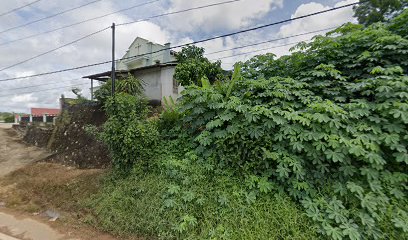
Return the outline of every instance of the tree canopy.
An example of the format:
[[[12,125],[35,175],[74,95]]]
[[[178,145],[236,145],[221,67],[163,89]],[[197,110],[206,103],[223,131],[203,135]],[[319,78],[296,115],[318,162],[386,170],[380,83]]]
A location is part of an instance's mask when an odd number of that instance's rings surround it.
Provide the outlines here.
[[[205,50],[203,48],[191,45],[182,49],[182,51],[176,54],[176,58],[179,64],[177,66],[175,72],[175,78],[181,85],[186,86],[193,84],[199,85],[203,77],[205,77],[212,83],[223,78],[223,72],[220,61],[214,62],[210,62],[204,55]]]
[[[402,12],[404,8],[408,7],[408,1],[406,0],[364,0],[358,5],[353,8],[355,12],[354,16],[357,17],[359,23],[367,26],[374,23],[379,22],[383,22],[393,17]]]

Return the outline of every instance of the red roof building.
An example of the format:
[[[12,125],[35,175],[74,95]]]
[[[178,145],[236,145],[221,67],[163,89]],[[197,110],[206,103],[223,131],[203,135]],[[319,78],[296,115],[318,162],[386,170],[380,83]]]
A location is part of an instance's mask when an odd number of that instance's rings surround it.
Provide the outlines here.
[[[59,115],[60,111],[60,109],[44,108],[31,108],[31,115],[34,116],[41,116],[46,115],[51,116],[55,116]]]

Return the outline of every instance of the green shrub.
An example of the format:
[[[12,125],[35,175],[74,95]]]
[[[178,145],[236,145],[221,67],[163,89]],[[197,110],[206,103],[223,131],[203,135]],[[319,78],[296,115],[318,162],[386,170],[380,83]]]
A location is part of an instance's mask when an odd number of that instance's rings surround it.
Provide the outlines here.
[[[107,145],[111,153],[114,167],[126,171],[130,170],[135,162],[140,161],[148,161],[154,153],[159,136],[158,130],[155,122],[146,119],[148,111],[147,102],[144,98],[123,93],[115,94],[115,98],[109,98],[106,103],[105,106],[106,111],[109,118],[103,127],[102,139]]]
[[[15,119],[16,118],[12,115],[8,116],[7,115],[4,119],[4,122],[9,123],[14,123]]]
[[[217,161],[217,167],[237,169],[246,175],[264,177],[273,181],[271,187],[282,188],[291,196],[302,203],[309,217],[320,224],[320,231],[333,239],[408,239],[408,202],[406,197],[408,177],[408,156],[407,152],[408,138],[408,40],[389,32],[386,25],[376,25],[363,30],[360,26],[347,25],[335,31],[337,35],[315,38],[313,43],[299,45],[301,51],[290,56],[275,60],[270,55],[257,57],[244,64],[243,71],[244,79],[236,83],[230,96],[216,86],[207,88],[191,86],[185,92],[181,101],[184,125],[199,144],[197,150],[200,156]],[[287,78],[275,77],[281,74]]]
[[[161,112],[158,124],[159,124],[159,129],[162,134],[170,130],[179,124],[179,121],[181,117],[181,115],[178,109],[177,108],[176,102],[174,101],[172,97],[166,98],[165,96],[163,100],[164,106],[163,111]]]

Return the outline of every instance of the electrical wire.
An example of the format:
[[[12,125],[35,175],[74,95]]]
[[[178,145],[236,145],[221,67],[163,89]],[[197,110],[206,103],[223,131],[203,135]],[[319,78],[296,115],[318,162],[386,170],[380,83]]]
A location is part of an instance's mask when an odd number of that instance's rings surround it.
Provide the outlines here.
[[[303,36],[312,34],[325,31],[331,30],[340,27],[338,26],[336,27],[332,27],[314,31],[306,32],[307,33],[298,34],[280,38],[277,38],[261,42],[259,42],[247,45],[237,47],[229,49],[222,50],[205,54],[203,55],[210,55],[223,52],[240,49],[248,47],[255,46],[259,45],[273,42],[282,40],[289,39],[295,37]]]
[[[8,81],[22,79],[28,78],[35,77],[43,76],[53,74],[65,72],[86,68],[103,65],[103,64],[107,64],[113,62],[110,60],[108,61],[91,64],[75,67],[64,69],[47,72],[30,75],[26,76],[9,78],[5,79],[0,79],[0,81]]]
[[[221,57],[217,58],[209,59],[212,60],[219,60],[234,57],[238,56],[245,55],[257,52],[259,52],[276,48],[278,48],[293,45],[304,42],[307,42],[311,40],[311,39],[304,41],[300,41],[289,43],[284,44],[282,45],[274,46],[266,48],[255,50],[247,52],[235,54],[228,56]]]
[[[67,46],[71,45],[80,41],[84,39],[88,38],[97,34],[105,31],[111,27],[106,27],[106,28],[99,30],[90,34],[84,36],[80,38],[65,44],[53,49],[47,51],[29,58],[24,60],[8,66],[0,69],[0,71],[3,71],[19,65],[27,62],[45,55],[58,50]]]
[[[89,84],[87,83],[83,83],[85,84],[79,84],[63,86],[52,88],[44,89],[33,91],[29,91],[17,93],[2,95],[0,95],[0,98],[4,97],[8,97],[21,94],[27,94],[39,92],[54,90],[66,88],[70,87],[71,88],[78,86],[87,85]]]
[[[39,19],[29,22],[19,25],[13,27],[0,31],[0,34],[2,34],[9,31],[23,27],[31,25],[35,23],[58,16],[64,14],[81,8],[95,3],[98,2],[103,1],[101,0],[95,0],[85,4],[72,8],[56,13]]]
[[[122,12],[146,5],[152,4],[161,0],[153,0],[155,1],[146,2],[141,4],[133,5],[133,6],[122,9],[106,14],[91,18],[87,19],[74,23],[57,28],[53,29],[43,32],[31,35],[13,40],[6,42],[0,43],[0,47],[1,46],[5,45],[24,40],[28,39],[42,35],[50,33],[67,28],[85,23],[91,21],[99,19]]]
[[[137,20],[124,23],[120,23],[115,26],[122,26],[136,23],[149,20],[160,17],[172,15],[182,13],[200,9],[202,9],[210,7],[222,5],[237,2],[242,0],[231,0],[229,1],[222,2],[196,7],[190,8],[172,12],[161,14],[149,17],[142,19]]]
[[[331,30],[332,29],[337,28],[335,27],[330,27],[332,28],[327,28],[319,30],[307,32],[300,34],[293,35],[281,38],[272,39],[267,41],[259,42],[251,44],[241,46],[222,50],[208,53],[204,54],[205,55],[212,55],[218,53],[245,48],[259,45],[272,42],[291,38],[301,36],[308,35],[314,33]],[[253,51],[252,52],[244,53],[237,54],[225,57],[210,59],[211,60],[218,60],[231,57],[248,54],[250,53],[262,51],[275,48],[291,45],[296,44],[301,42],[303,41],[297,41],[299,42],[295,42],[277,46],[262,49]],[[41,86],[43,85],[47,85],[56,84],[56,82],[52,83],[51,83],[36,85],[24,87],[11,89],[6,89],[9,90],[13,90],[22,89]],[[84,80],[81,78],[77,78],[79,79],[74,79],[63,81],[57,82],[57,83],[70,81],[79,80]],[[158,54],[160,55],[155,55],[155,57],[163,55],[164,54]],[[171,62],[166,62],[169,63]],[[234,63],[229,63],[232,64]]]
[[[230,33],[209,38],[196,41],[186,44],[182,44],[177,46],[166,48],[156,51],[149,53],[137,55],[119,59],[120,60],[129,59],[143,56],[177,48],[188,46],[194,44],[210,41],[216,39],[252,31],[280,24],[313,16],[329,12],[359,4],[360,2],[348,4],[332,8],[308,14],[293,18],[267,24],[251,28]],[[112,60],[108,61],[97,63],[76,67],[48,72],[30,75],[12,78],[0,79],[0,81],[8,81],[27,78],[41,76],[58,73],[69,71],[86,68],[100,65],[110,63],[112,62]]]
[[[83,78],[75,78],[77,79],[63,80],[65,81],[53,82],[47,83],[35,85],[26,86],[22,87],[7,89],[4,90],[9,91],[24,89],[33,88],[43,86],[56,84],[60,83],[76,81],[80,80],[83,81]]]
[[[31,2],[24,5],[8,11],[0,14],[0,17],[7,15],[11,13],[19,10],[34,4],[42,0],[37,0],[32,2]]]
[[[183,44],[176,46],[155,51],[150,53],[133,56],[122,58],[119,60],[124,60],[156,53],[163,51],[179,48],[194,44],[201,43],[221,38],[223,38],[235,35],[244,33],[261,29],[293,21],[298,20],[309,17],[333,11],[360,4],[360,2],[356,2],[354,3],[348,4],[316,12],[296,17],[275,22],[268,24],[262,25],[255,27],[226,34],[216,36],[196,41],[190,42],[192,43]]]
[[[45,55],[55,51],[72,44],[80,41],[84,39],[89,37],[106,30],[110,28],[111,27],[107,27],[96,32],[92,33],[73,41],[56,48],[53,49],[37,55],[11,65],[0,69],[0,71],[6,70],[19,65],[25,63],[29,61]],[[215,6],[234,2],[241,1],[242,0],[230,0],[232,1],[221,2],[223,3],[212,4],[194,8],[184,10],[176,12],[177,13],[189,11],[198,9],[203,8]],[[159,16],[158,14],[157,16],[153,16],[155,17]],[[122,25],[126,25],[124,24],[119,24]]]

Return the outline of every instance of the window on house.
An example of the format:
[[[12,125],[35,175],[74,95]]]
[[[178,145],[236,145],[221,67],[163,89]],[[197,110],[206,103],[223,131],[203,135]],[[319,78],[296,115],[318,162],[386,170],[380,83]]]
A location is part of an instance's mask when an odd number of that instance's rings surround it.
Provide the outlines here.
[[[174,77],[173,78],[173,93],[178,94],[178,83]]]

